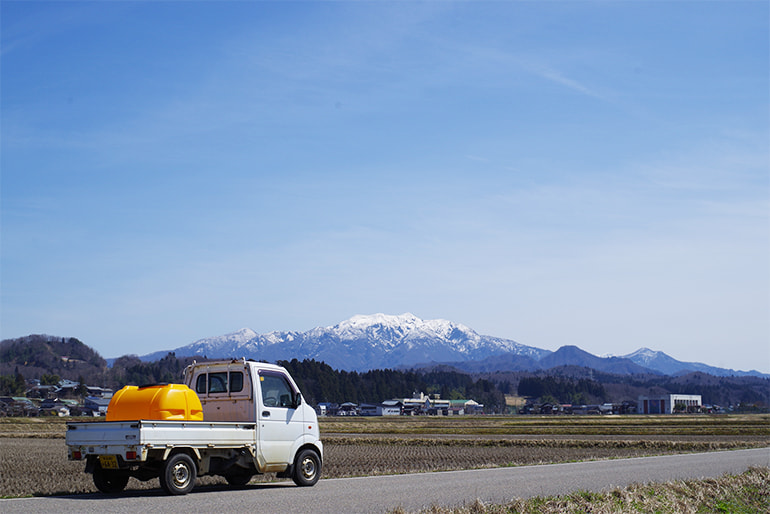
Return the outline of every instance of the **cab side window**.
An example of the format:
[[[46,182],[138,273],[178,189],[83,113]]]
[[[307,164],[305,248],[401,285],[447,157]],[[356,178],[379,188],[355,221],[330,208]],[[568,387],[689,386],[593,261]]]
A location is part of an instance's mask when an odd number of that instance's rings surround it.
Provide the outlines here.
[[[196,384],[196,393],[205,394],[207,391],[207,374],[203,373],[198,376]]]
[[[230,388],[230,392],[239,392],[243,390],[244,380],[243,373],[239,371],[239,372],[229,372]]]
[[[294,396],[293,391],[287,380],[280,373],[270,372],[260,372],[260,380],[263,405],[267,407],[279,407],[292,408]]]

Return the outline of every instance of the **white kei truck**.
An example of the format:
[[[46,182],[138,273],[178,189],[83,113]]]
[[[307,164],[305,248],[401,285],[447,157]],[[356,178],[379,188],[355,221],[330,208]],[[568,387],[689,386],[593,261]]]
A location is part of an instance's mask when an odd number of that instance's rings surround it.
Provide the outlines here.
[[[318,480],[322,469],[323,449],[315,410],[304,400],[295,382],[285,368],[271,364],[242,359],[193,363],[184,370],[184,384],[156,385],[139,387],[127,386],[116,393],[108,408],[106,421],[68,422],[66,436],[69,460],[85,460],[85,472],[92,474],[95,486],[103,493],[118,494],[124,489],[130,476],[145,481],[158,477],[163,490],[170,495],[182,495],[191,492],[199,475],[222,475],[232,487],[245,486],[255,474],[275,472],[279,478],[291,478],[299,486],[313,486]]]

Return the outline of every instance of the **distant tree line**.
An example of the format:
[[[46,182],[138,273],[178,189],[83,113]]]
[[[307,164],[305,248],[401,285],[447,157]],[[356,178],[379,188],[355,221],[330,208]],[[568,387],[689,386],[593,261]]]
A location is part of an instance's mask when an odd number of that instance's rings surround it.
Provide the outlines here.
[[[496,372],[480,374],[467,374],[448,367],[405,371],[387,369],[357,372],[335,370],[323,362],[295,359],[282,362],[295,378],[309,402],[334,402],[374,403],[391,398],[410,397],[413,393],[438,394],[445,399],[473,399],[498,412],[504,404],[504,393],[562,403],[589,404],[635,400],[641,395],[673,393],[678,394],[700,394],[704,404],[770,406],[770,379],[757,377],[718,377],[702,373],[692,373],[681,376],[639,375],[616,375],[574,366],[567,366],[534,372]],[[116,390],[128,384],[181,383],[183,369],[194,360],[205,361],[206,357],[177,357],[172,351],[158,361],[144,362],[134,355],[119,357],[111,366],[95,351],[77,339],[37,335],[0,341],[0,396],[21,396],[26,389],[25,378],[37,378],[44,384],[56,384],[62,378],[93,386],[107,387]]]
[[[657,387],[680,394],[700,394],[705,405],[728,405],[732,404],[759,405],[770,406],[770,380],[757,377],[717,377],[703,373],[693,373],[682,377],[662,377],[642,382],[642,387]]]
[[[634,400],[640,395],[675,394],[692,394],[701,395],[703,404],[725,406],[742,404],[747,405],[758,405],[764,408],[770,407],[770,378],[751,376],[716,376],[701,372],[695,372],[675,376],[655,375],[619,375],[593,371],[590,375],[605,386],[608,396],[614,399],[622,395]]]
[[[58,338],[43,335],[3,341],[0,345],[0,396],[20,396],[26,389],[25,377],[39,379],[42,385],[56,384],[63,378],[81,383],[80,393],[84,394],[85,385],[106,387],[117,390],[126,385],[140,385],[181,382],[183,369],[195,360],[201,361],[210,360],[205,357],[177,357],[172,351],[158,361],[146,362],[134,355],[126,355],[115,360],[110,368],[98,353],[75,338]],[[374,403],[393,398],[411,397],[415,393],[438,394],[444,399],[472,399],[484,405],[489,410],[500,410],[505,404],[503,393],[494,382],[484,379],[476,379],[465,373],[444,370],[418,371],[374,370],[362,373],[334,369],[322,362],[294,359],[290,361],[280,361],[295,379],[309,402],[315,404],[320,402],[341,403],[350,401],[356,403]]]
[[[389,399],[411,397],[414,393],[437,394],[443,399],[472,399],[484,405],[487,412],[500,411],[504,405],[504,393],[492,382],[485,379],[476,379],[466,374],[455,371],[424,371],[374,370],[361,373],[335,370],[323,361],[291,359],[277,362],[286,368],[295,380],[309,402],[315,404],[323,402],[338,403],[346,402],[363,403],[376,403]]]
[[[172,383],[178,383],[182,381],[182,374],[185,368],[195,360],[206,360],[199,357],[189,357],[177,358],[174,352],[169,352],[166,356],[156,361],[148,362],[142,361],[136,356],[124,356],[115,360],[109,374],[108,386],[115,389],[128,385],[142,385]]]
[[[549,376],[533,376],[531,377],[523,377],[519,380],[518,389],[519,396],[541,399],[545,398],[554,399],[559,403],[583,404],[592,403],[603,403],[608,400],[604,386],[599,382],[583,378],[579,379],[573,379]]]

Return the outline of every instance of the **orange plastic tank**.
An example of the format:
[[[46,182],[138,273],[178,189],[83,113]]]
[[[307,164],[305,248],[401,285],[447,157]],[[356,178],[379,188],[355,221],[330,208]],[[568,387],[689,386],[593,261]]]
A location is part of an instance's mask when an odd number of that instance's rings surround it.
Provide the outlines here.
[[[124,387],[114,394],[108,406],[106,417],[106,421],[159,420],[203,420],[203,412],[200,400],[194,391],[184,384],[168,384],[166,385],[155,385],[140,387],[128,385]]]

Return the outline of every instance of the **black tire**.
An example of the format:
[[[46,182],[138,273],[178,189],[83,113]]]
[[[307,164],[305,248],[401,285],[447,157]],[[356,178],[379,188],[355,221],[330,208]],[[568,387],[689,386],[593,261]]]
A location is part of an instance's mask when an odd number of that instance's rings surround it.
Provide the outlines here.
[[[166,461],[159,477],[161,486],[166,493],[170,495],[184,495],[190,492],[194,488],[197,475],[196,465],[192,458],[188,455],[183,453],[178,453],[173,455]]]
[[[117,494],[123,491],[128,483],[129,477],[127,473],[118,470],[104,469],[97,463],[92,475],[94,484],[99,491],[106,494]]]
[[[249,483],[253,475],[253,474],[245,470],[241,472],[234,472],[225,474],[224,476],[229,485],[233,487],[242,487]]]
[[[299,451],[295,459],[292,479],[297,486],[304,487],[313,486],[319,479],[321,471],[321,461],[319,455],[314,451],[309,448]]]

